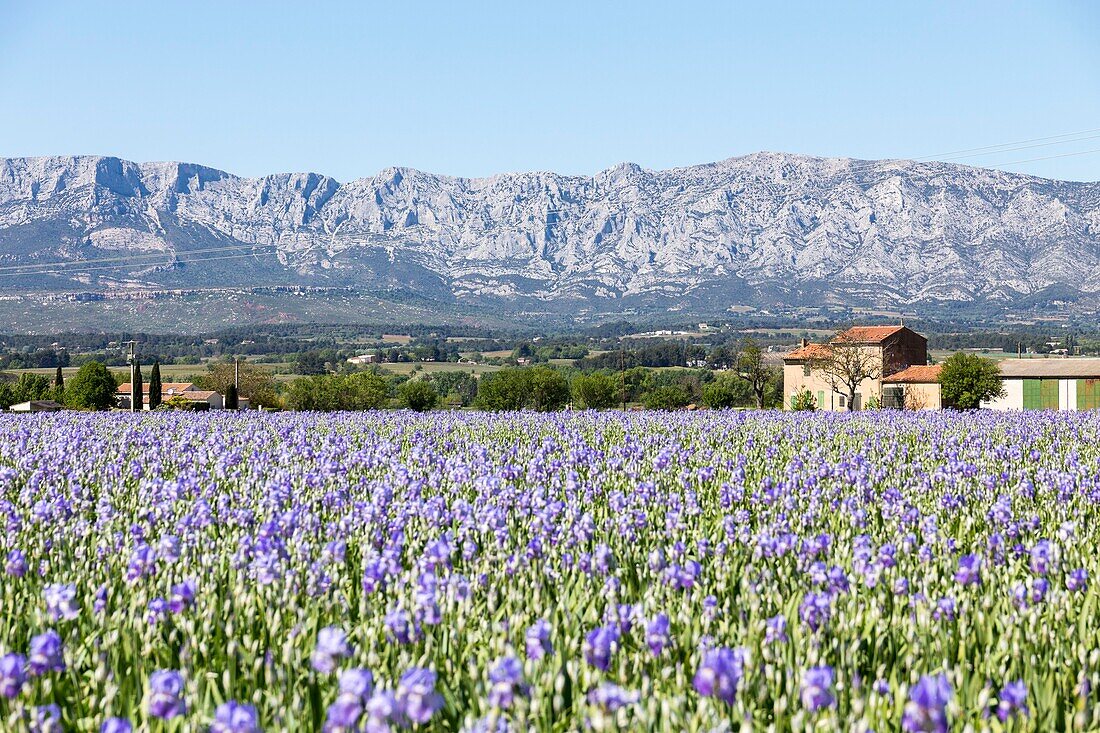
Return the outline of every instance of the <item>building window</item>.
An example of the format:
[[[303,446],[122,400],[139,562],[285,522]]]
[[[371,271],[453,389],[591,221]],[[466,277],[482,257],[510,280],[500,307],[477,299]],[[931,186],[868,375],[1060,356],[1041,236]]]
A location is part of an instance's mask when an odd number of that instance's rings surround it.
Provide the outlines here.
[[[811,374],[811,368],[809,363],[804,363],[803,368],[803,375],[808,378]]]

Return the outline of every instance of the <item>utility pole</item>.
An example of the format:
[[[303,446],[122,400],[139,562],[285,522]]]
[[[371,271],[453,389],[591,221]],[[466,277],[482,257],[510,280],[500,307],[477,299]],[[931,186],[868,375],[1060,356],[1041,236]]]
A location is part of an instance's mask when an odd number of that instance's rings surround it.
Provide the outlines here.
[[[131,401],[131,413],[140,410],[143,397],[141,393],[141,388],[137,381],[137,363],[135,351],[136,341],[132,340],[124,343],[129,346],[127,361],[130,367]]]
[[[235,355],[234,360],[234,387],[239,396],[239,359]]]

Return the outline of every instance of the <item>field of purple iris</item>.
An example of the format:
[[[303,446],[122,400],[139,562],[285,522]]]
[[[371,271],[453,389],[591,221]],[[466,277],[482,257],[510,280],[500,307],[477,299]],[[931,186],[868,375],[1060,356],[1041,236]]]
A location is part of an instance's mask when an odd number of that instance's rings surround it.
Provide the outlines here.
[[[487,414],[378,412],[351,414],[58,414],[0,417],[0,545],[5,563],[0,598],[0,729],[43,731],[436,731],[982,730],[1094,729],[1099,723],[1100,627],[1095,581],[1100,531],[1100,413],[637,413]]]

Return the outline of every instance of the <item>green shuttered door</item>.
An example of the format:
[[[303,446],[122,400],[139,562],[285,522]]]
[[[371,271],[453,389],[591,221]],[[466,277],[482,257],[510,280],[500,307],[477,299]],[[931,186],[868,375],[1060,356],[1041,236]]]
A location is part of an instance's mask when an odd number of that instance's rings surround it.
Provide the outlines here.
[[[1100,409],[1100,379],[1079,379],[1077,382],[1077,409],[1081,410]]]
[[[1055,379],[1043,379],[1041,386],[1042,409],[1059,409],[1059,381]]]
[[[1041,397],[1040,388],[1041,380],[1037,379],[1023,379],[1023,409],[1041,409]]]
[[[1059,409],[1059,379],[1024,379],[1023,384],[1023,409]]]

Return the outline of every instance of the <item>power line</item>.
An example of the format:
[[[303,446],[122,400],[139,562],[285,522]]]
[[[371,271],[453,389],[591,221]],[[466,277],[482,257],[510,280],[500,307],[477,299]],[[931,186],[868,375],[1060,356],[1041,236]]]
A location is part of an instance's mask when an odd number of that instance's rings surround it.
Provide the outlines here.
[[[1060,138],[1077,136],[1100,132],[1100,127],[1091,129],[1057,135],[1035,138],[1012,142],[973,148],[950,151],[909,159],[919,161],[934,158],[938,158],[946,156],[988,150],[995,148],[1001,148],[1009,146],[1021,145]],[[1073,142],[1074,140],[1062,141],[1048,144],[1059,144],[1059,142]]]
[[[1090,154],[1100,152],[1100,148],[1094,148],[1094,149],[1069,153],[1012,161],[1001,163],[998,165],[1014,165],[1024,163],[1069,157],[1080,155]]]

